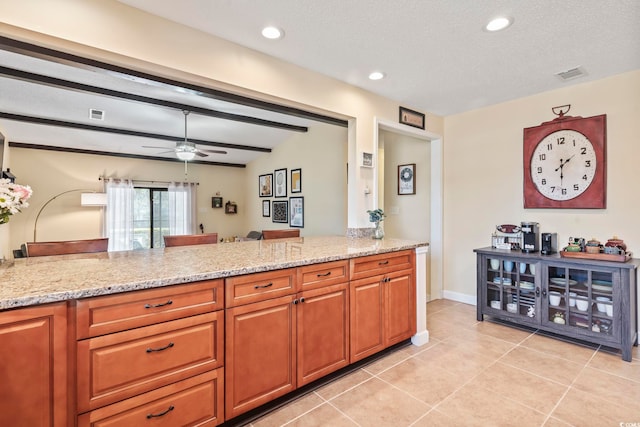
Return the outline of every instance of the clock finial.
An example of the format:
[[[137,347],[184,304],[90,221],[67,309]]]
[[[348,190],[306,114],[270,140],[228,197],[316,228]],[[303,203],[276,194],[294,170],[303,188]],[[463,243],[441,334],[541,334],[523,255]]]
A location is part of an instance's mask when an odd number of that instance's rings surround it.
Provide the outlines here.
[[[562,119],[564,115],[568,113],[572,105],[568,104],[566,105],[552,107],[552,112],[559,117],[558,118],[558,119]]]

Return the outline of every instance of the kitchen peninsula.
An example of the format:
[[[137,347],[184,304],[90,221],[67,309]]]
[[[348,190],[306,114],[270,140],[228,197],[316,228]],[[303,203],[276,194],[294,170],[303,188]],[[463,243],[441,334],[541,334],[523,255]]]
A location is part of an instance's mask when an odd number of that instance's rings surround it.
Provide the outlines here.
[[[16,426],[26,417],[32,425],[72,425],[87,426],[110,422],[141,425],[158,417],[171,418],[171,425],[190,425],[205,421],[215,425],[231,420],[316,380],[410,338],[418,345],[427,341],[425,280],[427,243],[415,241],[328,236],[179,247],[153,250],[20,259],[0,271],[0,338],[11,345],[0,351],[0,362],[10,374],[0,394],[0,411],[16,414]]]

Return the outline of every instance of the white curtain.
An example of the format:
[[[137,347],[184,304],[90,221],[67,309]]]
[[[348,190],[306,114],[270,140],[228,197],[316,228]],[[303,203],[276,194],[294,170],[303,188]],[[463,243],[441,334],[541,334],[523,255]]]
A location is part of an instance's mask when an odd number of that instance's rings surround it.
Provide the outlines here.
[[[169,215],[169,235],[175,235],[196,234],[196,183],[175,183],[171,182],[168,187]]]
[[[109,239],[109,251],[133,250],[134,222],[134,213],[133,209],[134,193],[134,186],[131,180],[105,178],[105,185],[107,196],[106,219],[105,224],[106,230],[106,234]]]

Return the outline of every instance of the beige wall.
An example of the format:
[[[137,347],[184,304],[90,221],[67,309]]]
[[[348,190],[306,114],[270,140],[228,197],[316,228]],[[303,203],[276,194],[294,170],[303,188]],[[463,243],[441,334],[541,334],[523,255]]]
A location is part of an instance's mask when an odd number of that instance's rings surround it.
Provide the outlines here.
[[[288,228],[288,224],[280,223],[273,223],[271,218],[262,217],[262,201],[288,201],[288,197],[304,196],[304,226],[301,230],[301,236],[318,235],[345,235],[347,227],[347,178],[347,129],[331,125],[315,124],[310,128],[308,133],[296,135],[276,148],[269,156],[263,156],[247,166],[248,184],[246,188],[248,203],[247,224],[258,230]],[[258,198],[258,176],[283,168],[287,168],[287,198]],[[302,193],[290,193],[290,170],[299,168],[302,170]]]
[[[444,276],[445,296],[456,297],[476,295],[474,248],[490,246],[490,236],[497,224],[531,221],[540,222],[541,232],[557,232],[559,243],[565,245],[570,236],[589,238],[594,237],[602,241],[617,235],[626,241],[630,250],[640,253],[640,228],[637,221],[637,213],[640,209],[637,187],[640,182],[640,145],[638,141],[640,130],[640,70],[593,82],[576,85],[445,118],[444,167],[444,208],[445,216],[444,239]],[[555,118],[551,111],[552,107],[571,103],[570,115],[586,117],[607,113],[607,208],[602,210],[523,209],[523,128],[535,126]]]

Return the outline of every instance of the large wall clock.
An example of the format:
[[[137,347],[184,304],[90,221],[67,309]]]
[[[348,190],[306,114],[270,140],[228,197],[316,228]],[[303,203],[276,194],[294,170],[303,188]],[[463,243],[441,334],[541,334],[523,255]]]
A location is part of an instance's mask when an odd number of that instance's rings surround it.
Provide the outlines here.
[[[525,128],[523,153],[524,169],[524,208],[606,208],[606,114],[587,118],[566,116],[567,109],[560,111],[558,118],[535,127]]]

